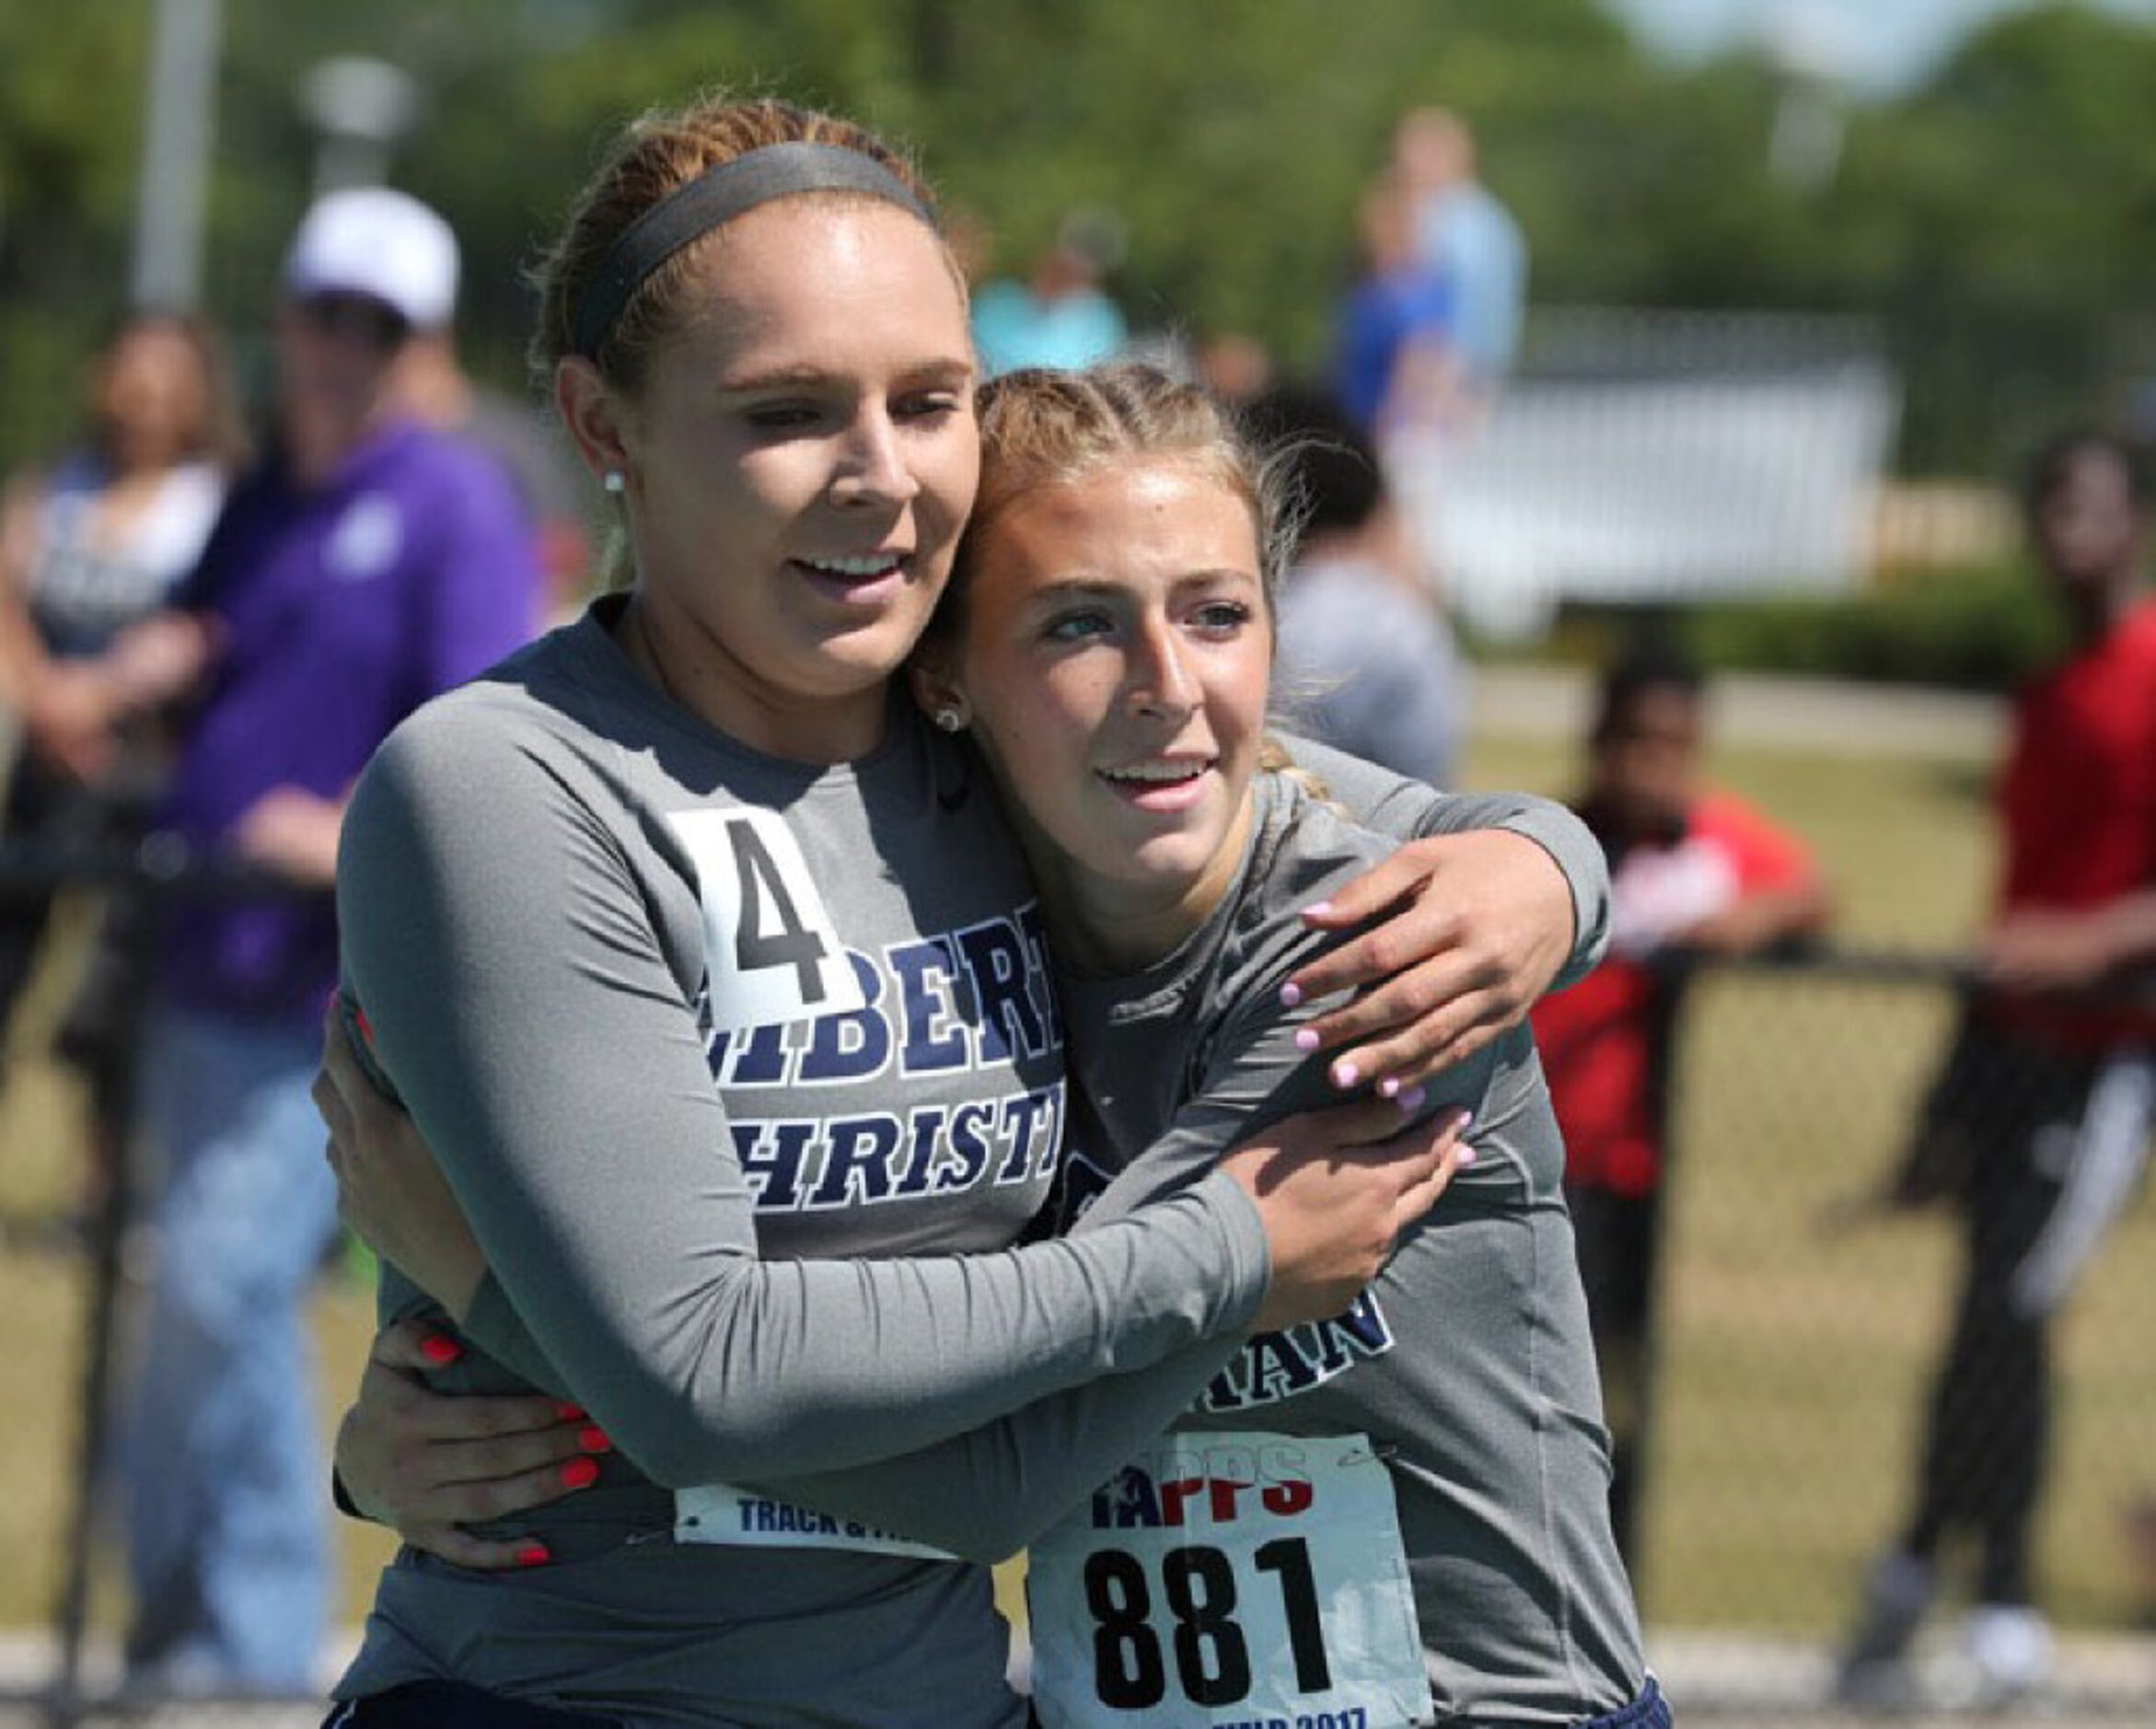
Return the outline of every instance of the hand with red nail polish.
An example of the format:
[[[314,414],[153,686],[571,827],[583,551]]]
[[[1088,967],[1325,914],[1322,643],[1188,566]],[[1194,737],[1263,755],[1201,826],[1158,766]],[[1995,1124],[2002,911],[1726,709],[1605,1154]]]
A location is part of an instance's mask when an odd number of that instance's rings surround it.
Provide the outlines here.
[[[529,1538],[492,1540],[477,1538],[463,1526],[533,1509],[589,1485],[602,1474],[597,1455],[611,1452],[610,1439],[579,1405],[541,1396],[440,1395],[429,1390],[423,1376],[463,1355],[463,1345],[446,1333],[415,1319],[387,1327],[375,1340],[356,1402],[341,1421],[336,1448],[336,1471],[351,1500],[365,1516],[397,1529],[406,1542],[462,1567],[494,1570],[538,1565],[552,1559],[545,1545]]]

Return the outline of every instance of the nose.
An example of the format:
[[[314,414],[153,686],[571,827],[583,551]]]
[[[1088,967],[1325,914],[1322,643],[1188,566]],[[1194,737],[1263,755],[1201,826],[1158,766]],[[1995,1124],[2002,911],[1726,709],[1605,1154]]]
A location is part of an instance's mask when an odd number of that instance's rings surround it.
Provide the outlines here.
[[[1188,646],[1165,620],[1148,620],[1135,632],[1129,680],[1130,696],[1135,709],[1142,714],[1173,719],[1185,717],[1197,706],[1199,686],[1188,658]]]
[[[921,492],[920,483],[907,458],[907,450],[899,430],[881,406],[864,409],[848,431],[830,490],[832,500],[840,505],[887,506],[906,504]]]

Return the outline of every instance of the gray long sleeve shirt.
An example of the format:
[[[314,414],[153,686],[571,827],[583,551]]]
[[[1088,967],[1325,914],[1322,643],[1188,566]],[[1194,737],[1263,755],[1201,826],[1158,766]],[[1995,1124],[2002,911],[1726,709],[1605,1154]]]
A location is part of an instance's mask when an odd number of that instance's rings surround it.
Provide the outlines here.
[[[579,1398],[620,1443],[601,1484],[531,1522],[564,1563],[518,1575],[472,1575],[408,1552],[386,1575],[345,1696],[437,1674],[643,1723],[1016,1722],[983,1569],[846,1546],[740,1548],[676,1540],[667,1484],[759,1482],[936,1468],[945,1506],[975,1498],[968,1469],[1025,1489],[1039,1435],[1098,1444],[1085,1483],[1204,1385],[1261,1296],[1263,1238],[1241,1193],[1219,1177],[1070,1240],[1010,1247],[1049,1189],[1061,1140],[1063,1032],[1031,891],[993,803],[964,753],[897,708],[887,746],[863,762],[816,770],[757,756],[646,690],[607,633],[603,608],[407,723],[363,779],[347,822],[339,895],[349,983],[373,1023],[385,1067],[442,1160],[495,1269],[466,1326],[481,1351],[437,1383],[471,1391],[536,1387]],[[1518,820],[1569,864],[1590,949],[1605,892],[1591,844],[1539,807]],[[867,1512],[907,1537],[946,1538],[949,1514],[900,1522],[867,1490]],[[384,1313],[416,1312],[425,1301],[386,1268]],[[1095,1388],[1134,1385],[1137,1419]],[[1068,1425],[1059,1398],[1103,1414]]]

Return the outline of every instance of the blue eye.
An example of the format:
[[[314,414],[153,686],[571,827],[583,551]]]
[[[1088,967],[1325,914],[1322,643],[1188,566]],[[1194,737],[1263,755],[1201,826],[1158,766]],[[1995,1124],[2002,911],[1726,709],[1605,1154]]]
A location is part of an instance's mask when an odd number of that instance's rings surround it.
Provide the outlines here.
[[[1110,621],[1104,612],[1089,610],[1066,614],[1049,621],[1044,628],[1043,634],[1047,640],[1064,643],[1080,641],[1111,629]]]

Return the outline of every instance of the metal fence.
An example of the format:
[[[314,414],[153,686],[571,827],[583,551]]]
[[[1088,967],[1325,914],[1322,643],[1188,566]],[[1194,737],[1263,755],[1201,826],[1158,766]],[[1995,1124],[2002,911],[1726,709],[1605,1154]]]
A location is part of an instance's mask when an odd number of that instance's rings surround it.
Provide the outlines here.
[[[1868,1567],[1910,1517],[1932,1379],[1951,1329],[1965,1260],[1957,1206],[1891,1211],[1872,1200],[1898,1162],[1953,1036],[1970,978],[1949,957],[1821,952],[1775,963],[1718,963],[1678,973],[1666,1076],[1669,1138],[1636,1572],[1645,1619],[1695,1707],[1776,1695],[1788,1706],[1825,1707],[1832,1690],[1834,1653],[1858,1612]],[[2133,1199],[2100,1244],[2050,1328],[2056,1400],[2047,1474],[2034,1528],[2034,1592],[2061,1638],[2059,1699],[2156,1721],[2156,1581],[2132,1544],[2131,1514],[2156,1491],[2156,1213]],[[1942,1553],[1941,1598],[1911,1667],[1907,1704],[1955,1702],[1967,1683],[1953,1641],[1974,1561],[1958,1546]],[[2003,1398],[1980,1420],[2004,1434],[2021,1416]]]

